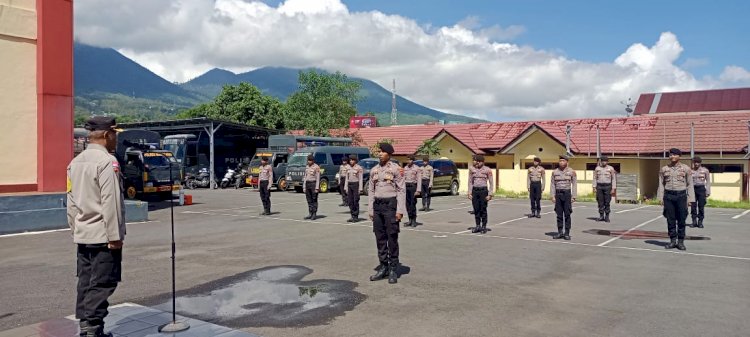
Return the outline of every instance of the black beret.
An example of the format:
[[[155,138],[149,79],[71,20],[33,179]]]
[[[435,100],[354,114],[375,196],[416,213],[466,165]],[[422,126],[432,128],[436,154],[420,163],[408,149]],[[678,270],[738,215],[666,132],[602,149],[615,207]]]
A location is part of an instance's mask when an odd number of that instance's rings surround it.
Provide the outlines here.
[[[349,156],[349,159],[352,160],[358,160],[358,159],[357,155],[353,154]]]
[[[429,161],[429,156],[425,155],[426,156],[423,156],[422,160],[425,161]]]
[[[560,154],[559,159],[568,161],[569,159],[570,158],[566,155],[561,155]]]
[[[91,131],[107,131],[111,129],[116,126],[116,121],[114,117],[96,116],[89,119],[85,124],[84,129]]]
[[[478,162],[484,162],[485,160],[484,156],[480,154],[478,154],[474,156],[474,160]]]
[[[314,158],[313,154],[309,154],[307,157],[307,160],[310,161],[314,160]]]
[[[379,146],[380,150],[390,155],[394,153],[394,149],[392,145],[387,143],[380,143]]]
[[[602,161],[608,161],[608,157],[606,156],[601,156],[600,159]]]
[[[693,162],[702,163],[702,158],[698,156],[695,156],[692,160]]]
[[[669,151],[670,154],[679,155],[681,155],[682,154],[680,150],[676,148],[671,148]]]
[[[412,154],[413,155],[409,155],[408,158],[410,160],[415,160],[416,158],[416,156]]]
[[[541,159],[538,157],[534,157],[533,160],[535,162],[541,162]]]

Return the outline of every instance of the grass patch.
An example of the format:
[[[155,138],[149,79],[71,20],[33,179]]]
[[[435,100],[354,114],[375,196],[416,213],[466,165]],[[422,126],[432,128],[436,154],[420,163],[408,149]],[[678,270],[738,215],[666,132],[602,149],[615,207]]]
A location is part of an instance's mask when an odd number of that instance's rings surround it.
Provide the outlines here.
[[[750,202],[732,202],[716,200],[709,199],[708,198],[706,207],[720,208],[743,209],[750,209]]]

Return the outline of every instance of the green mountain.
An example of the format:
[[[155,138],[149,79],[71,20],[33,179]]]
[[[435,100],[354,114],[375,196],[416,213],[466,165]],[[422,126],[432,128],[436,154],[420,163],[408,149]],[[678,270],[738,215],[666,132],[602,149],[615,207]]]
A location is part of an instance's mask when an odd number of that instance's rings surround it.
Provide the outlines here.
[[[219,93],[224,85],[245,82],[255,85],[263,92],[283,100],[297,90],[299,69],[276,67],[267,67],[240,74],[220,69],[213,69],[198,77],[181,85],[167,81],[149,70],[111,48],[102,48],[76,43],[74,47],[75,106],[76,114],[82,116],[93,114],[118,114],[121,121],[155,120],[172,118],[179,110],[189,108],[197,104],[209,101]],[[362,99],[356,106],[360,114],[371,113],[377,116],[380,125],[390,125],[391,93],[374,82],[364,79],[351,78],[362,83],[361,95]],[[423,106],[401,97],[397,95],[397,106],[399,113],[399,124],[420,124],[441,119],[447,122],[475,122],[479,120],[463,116],[448,114]]]

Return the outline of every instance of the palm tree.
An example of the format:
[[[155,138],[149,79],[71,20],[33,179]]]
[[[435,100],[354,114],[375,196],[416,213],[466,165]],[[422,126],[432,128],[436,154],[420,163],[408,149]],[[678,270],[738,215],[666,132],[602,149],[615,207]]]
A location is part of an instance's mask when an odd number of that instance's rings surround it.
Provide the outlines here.
[[[416,153],[419,155],[426,155],[431,157],[435,157],[440,155],[440,149],[436,140],[434,139],[426,139],[421,146],[417,149]]]

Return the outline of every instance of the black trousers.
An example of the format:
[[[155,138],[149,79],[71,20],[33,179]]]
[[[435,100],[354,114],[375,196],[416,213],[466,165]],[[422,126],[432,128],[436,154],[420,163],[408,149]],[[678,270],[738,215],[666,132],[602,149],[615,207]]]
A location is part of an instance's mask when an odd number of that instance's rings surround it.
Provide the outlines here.
[[[572,201],[572,197],[571,190],[561,189],[557,189],[555,195],[555,209],[557,220],[557,224],[558,232],[562,232],[564,228],[566,234],[569,234],[571,227]]]
[[[310,213],[316,213],[318,209],[318,192],[316,192],[317,187],[315,181],[305,181],[305,193],[308,205],[308,209]]]
[[[406,183],[406,205],[408,216],[410,220],[416,220],[417,212],[416,208],[417,198],[416,194],[417,190],[417,183]]]
[[[78,275],[76,310],[76,318],[95,326],[103,324],[103,320],[107,316],[109,303],[108,299],[114,292],[121,279],[121,272],[122,250],[109,250],[106,244],[79,244],[77,248],[77,277]]]
[[[263,180],[265,181],[260,181],[259,188],[259,192],[263,207],[266,212],[270,212],[271,206],[270,193],[269,186],[270,182],[267,180]]]
[[[687,191],[671,191],[667,190],[664,194],[663,203],[664,207],[663,214],[667,219],[667,226],[670,239],[685,239],[685,229],[686,225],[685,221],[688,215],[687,202]]]
[[[694,188],[696,198],[696,202],[692,204],[691,209],[691,216],[694,222],[696,218],[702,221],[704,218],[704,210],[707,200],[706,191],[706,187],[702,185],[695,185]]]
[[[342,203],[347,204],[348,204],[347,190],[347,186],[345,186],[345,178],[339,178],[339,182],[338,180],[339,186],[339,192],[342,198]]]
[[[597,184],[596,191],[596,198],[598,205],[598,209],[600,214],[605,214],[603,213],[610,214],[610,205],[612,197],[611,193],[612,189],[612,184]]]
[[[541,211],[541,205],[540,203],[542,195],[542,186],[541,182],[531,182],[530,187],[530,192],[529,190],[530,195],[531,209],[532,212],[537,211]]]
[[[398,263],[399,252],[398,235],[400,231],[399,220],[396,219],[397,205],[397,200],[394,196],[393,198],[375,198],[373,202],[374,219],[373,220],[373,231],[375,235],[379,261],[384,264],[389,262],[394,263]]]
[[[488,191],[487,187],[474,187],[472,191],[472,204],[474,212],[476,226],[480,226],[480,224],[486,227],[488,221],[487,208],[488,203],[487,201]]]
[[[422,179],[421,191],[422,205],[423,207],[428,208],[429,208],[431,200],[431,189],[429,186],[430,180],[428,179]]]
[[[359,182],[351,182],[347,185],[348,189],[346,192],[347,198],[347,203],[349,207],[352,218],[358,218],[359,212],[360,201],[360,197]]]

